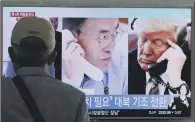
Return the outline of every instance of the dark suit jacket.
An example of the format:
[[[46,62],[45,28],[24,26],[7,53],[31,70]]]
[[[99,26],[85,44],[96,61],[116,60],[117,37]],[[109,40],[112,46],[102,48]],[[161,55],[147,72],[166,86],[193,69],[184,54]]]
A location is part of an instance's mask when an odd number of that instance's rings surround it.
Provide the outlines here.
[[[62,58],[61,59],[62,52],[62,33],[57,31],[55,31],[55,36],[56,42],[55,51],[57,52],[57,56],[54,62],[55,70],[55,78],[59,80],[61,80],[61,71],[62,67],[61,69],[62,65],[61,66]]]
[[[146,76],[145,71],[141,69],[140,65],[138,64],[137,57],[137,49],[129,53],[129,59],[128,72],[129,70],[128,78],[129,82],[128,83],[128,93],[131,94],[145,94],[146,86]],[[184,52],[187,58],[183,67],[181,75],[181,79],[185,81],[189,86],[190,88],[191,84],[191,52],[189,49],[188,51]],[[169,94],[168,91],[168,89],[166,89],[165,92],[165,94]]]

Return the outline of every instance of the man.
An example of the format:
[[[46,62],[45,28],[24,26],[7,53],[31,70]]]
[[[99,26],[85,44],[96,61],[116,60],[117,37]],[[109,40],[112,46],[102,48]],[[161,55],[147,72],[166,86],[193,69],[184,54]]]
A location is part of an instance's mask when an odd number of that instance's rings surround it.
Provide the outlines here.
[[[11,39],[11,47],[9,47],[8,51],[14,67],[16,74],[21,77],[29,90],[43,117],[45,121],[52,122],[90,122],[85,99],[85,94],[71,86],[67,84],[53,78],[48,74],[48,70],[51,65],[55,59],[57,53],[54,51],[55,43],[55,32],[50,22],[42,18],[32,17],[26,17],[19,20],[13,29]],[[2,122],[32,122],[33,120],[32,116],[30,113],[16,87],[13,83],[12,79],[4,77],[2,77],[1,88],[2,102],[2,106],[1,113]]]
[[[52,24],[54,28],[55,32],[56,45],[54,50],[57,52],[56,60],[54,61],[55,71],[55,78],[61,80],[61,70],[62,64],[61,66],[62,61],[61,63],[62,59],[61,57],[62,53],[61,54],[62,50],[62,33],[58,31],[57,32],[58,26],[58,21],[59,23],[58,17],[50,17],[49,19]]]
[[[119,20],[117,19],[86,18],[63,18],[63,29],[67,29],[72,32],[75,38],[70,44],[69,42],[67,47],[63,47],[63,55],[70,55],[69,59],[63,59],[63,79],[69,80],[68,84],[71,84],[76,87],[85,90],[90,90],[93,92],[87,94],[94,94],[98,95],[107,94],[112,94],[117,95],[127,94],[128,91],[127,86],[128,79],[127,78],[127,65],[124,61],[128,59],[123,55],[115,48],[115,44],[117,44],[117,40],[120,41],[119,37],[123,35],[123,31],[120,27]],[[75,78],[83,74],[82,67],[79,62],[79,58],[78,54],[83,56],[87,61],[104,72],[104,77],[103,81],[96,81],[92,79],[85,75],[85,77],[79,81],[74,81],[71,79],[77,79]]]
[[[128,83],[129,94],[158,94],[162,95],[167,94],[177,94],[176,90],[182,83],[186,83],[190,87],[191,74],[190,70],[191,66],[190,50],[188,49],[183,50],[176,44],[178,40],[175,38],[177,34],[177,27],[168,20],[162,19],[147,19],[149,20],[138,21],[138,23],[142,29],[138,31],[138,49],[136,49],[131,53],[129,55],[129,84]],[[165,59],[169,60],[166,62],[160,64],[162,65],[157,65]],[[183,48],[188,44],[184,43]],[[150,70],[156,68],[153,72]],[[155,73],[155,76],[151,75]]]
[[[50,69],[50,72],[49,72],[51,76],[59,80],[61,80],[61,45],[62,36],[61,32],[57,31],[58,25],[58,18],[56,17],[53,17],[49,18],[49,19],[53,26],[55,30],[55,35],[56,45],[54,50],[57,52],[57,55],[55,60]],[[16,75],[14,71],[12,62],[9,59],[7,62],[7,66],[5,72],[4,76],[5,75],[7,77],[13,78]]]
[[[59,22],[58,17],[50,17],[49,19],[53,26],[55,31],[57,31],[58,27],[58,20]]]
[[[58,25],[58,18],[56,17],[53,17],[49,18],[49,19],[53,26],[55,30],[55,38],[56,42],[55,51],[57,51],[56,61],[55,59],[54,64],[53,66],[53,63],[50,69],[50,75],[55,78],[61,80],[61,40],[62,36],[61,32],[59,32],[57,31]],[[12,78],[15,77],[16,74],[15,74],[12,62],[10,61],[12,60],[9,60],[5,63],[7,63],[7,68],[6,66],[5,74],[3,74],[7,77],[8,77]],[[17,22],[19,20],[18,18]]]

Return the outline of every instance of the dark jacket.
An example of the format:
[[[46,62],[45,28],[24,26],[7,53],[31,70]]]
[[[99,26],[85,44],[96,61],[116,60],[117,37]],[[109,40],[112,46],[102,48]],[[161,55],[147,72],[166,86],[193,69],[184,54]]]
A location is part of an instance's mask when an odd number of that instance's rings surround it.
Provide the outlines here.
[[[61,80],[61,74],[62,64],[61,66],[62,62],[62,57],[61,59],[62,55],[61,57],[62,53],[62,33],[57,31],[55,31],[55,35],[56,43],[55,50],[57,53],[57,54],[56,58],[54,62],[55,70],[55,78],[59,80]]]
[[[24,81],[36,103],[42,115],[46,122],[90,122],[89,117],[88,111],[87,107],[85,94],[79,90],[67,84],[53,78],[46,72],[42,68],[34,67],[26,67],[18,70],[17,73]],[[12,79],[3,77],[1,81],[1,121],[4,122],[31,122],[34,120],[33,119],[29,111],[14,84],[13,83]]]

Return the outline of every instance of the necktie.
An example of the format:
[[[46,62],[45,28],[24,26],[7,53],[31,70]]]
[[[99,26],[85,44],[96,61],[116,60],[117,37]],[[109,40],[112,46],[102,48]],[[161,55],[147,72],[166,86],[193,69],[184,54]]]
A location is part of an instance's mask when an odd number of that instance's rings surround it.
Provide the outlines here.
[[[84,78],[82,82],[81,83],[80,88],[83,88],[85,84],[89,79],[90,81],[90,77],[89,77],[86,75],[84,75]]]
[[[159,86],[158,88],[159,83],[157,78],[155,77],[151,78],[150,77],[149,82],[151,82],[153,83],[153,85],[149,92],[149,95],[158,95],[159,93]]]
[[[104,91],[105,95],[108,95],[109,94],[108,81],[108,72],[105,72],[104,75]]]
[[[108,81],[108,72],[105,72],[104,75],[103,84],[104,82],[104,94],[107,95],[109,94]],[[85,75],[85,76],[80,86],[80,88],[83,88],[85,84],[89,79],[90,81],[90,77],[89,77]]]

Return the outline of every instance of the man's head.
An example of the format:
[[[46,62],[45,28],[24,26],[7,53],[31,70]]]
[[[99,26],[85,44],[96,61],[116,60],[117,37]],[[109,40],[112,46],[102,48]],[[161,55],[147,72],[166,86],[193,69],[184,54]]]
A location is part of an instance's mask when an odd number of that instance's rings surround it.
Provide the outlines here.
[[[120,33],[121,35],[121,31],[119,27],[119,23],[118,19],[109,19],[81,18],[76,18],[78,19],[72,18],[64,18],[63,21],[63,29],[67,29],[71,31],[78,40],[78,42],[84,50],[85,52],[85,59],[87,60],[92,64],[103,71],[107,70],[109,62],[110,62],[113,50],[115,45],[116,38]]]
[[[12,61],[14,65],[15,70],[16,70],[21,67],[43,67],[47,64],[51,65],[51,63],[55,60],[56,52],[54,52],[55,42],[55,33],[53,27],[50,22],[42,18],[32,17],[24,17],[19,20],[14,27],[12,31],[11,40],[11,47],[8,48],[9,54]]]
[[[55,31],[57,30],[58,26],[58,17],[50,17],[49,19],[53,26]]]
[[[170,41],[176,42],[177,28],[171,21],[164,19],[151,19],[147,20],[139,21],[142,23],[138,23],[136,24],[141,24],[141,31],[139,31],[138,46],[138,61],[140,65],[143,70],[148,70],[149,65],[155,64],[156,62],[159,58],[169,47],[168,42],[167,44],[167,39],[172,40]]]

